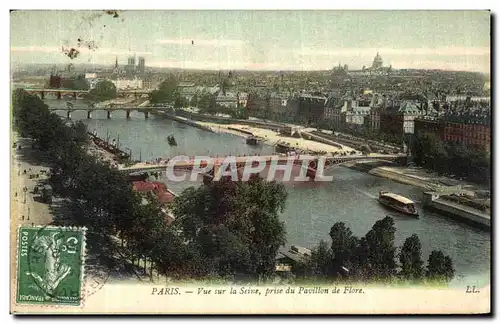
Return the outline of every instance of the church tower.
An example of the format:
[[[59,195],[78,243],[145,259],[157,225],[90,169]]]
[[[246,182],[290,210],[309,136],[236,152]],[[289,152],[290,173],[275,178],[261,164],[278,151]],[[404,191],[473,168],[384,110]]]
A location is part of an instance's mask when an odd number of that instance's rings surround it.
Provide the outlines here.
[[[116,57],[115,61],[115,65],[113,71],[115,74],[119,74],[118,63],[118,58]]]

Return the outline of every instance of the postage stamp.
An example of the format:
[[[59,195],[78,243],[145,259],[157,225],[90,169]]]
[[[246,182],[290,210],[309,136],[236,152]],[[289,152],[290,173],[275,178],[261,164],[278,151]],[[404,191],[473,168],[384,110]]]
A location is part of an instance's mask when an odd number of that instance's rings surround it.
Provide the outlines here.
[[[31,304],[48,304],[80,306],[82,302],[83,294],[82,286],[84,275],[85,228],[47,226],[37,227],[20,226],[18,230],[17,253],[17,280],[16,303]]]

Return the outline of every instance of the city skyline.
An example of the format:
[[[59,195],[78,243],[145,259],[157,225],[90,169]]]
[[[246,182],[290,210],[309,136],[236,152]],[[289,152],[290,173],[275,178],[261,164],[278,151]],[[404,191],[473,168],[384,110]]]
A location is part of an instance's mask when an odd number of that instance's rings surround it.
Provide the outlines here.
[[[490,69],[490,11],[324,11],[120,11],[117,15],[96,11],[19,11],[11,13],[11,64],[96,64],[114,66],[116,56],[123,67],[130,55],[145,57],[147,67],[215,70],[222,69],[247,70],[327,70],[339,64],[348,65],[350,70],[370,66],[377,51],[383,57],[385,67],[391,65],[396,69],[436,69],[470,71],[488,73]],[[81,55],[72,59],[63,53],[62,49],[77,48]]]

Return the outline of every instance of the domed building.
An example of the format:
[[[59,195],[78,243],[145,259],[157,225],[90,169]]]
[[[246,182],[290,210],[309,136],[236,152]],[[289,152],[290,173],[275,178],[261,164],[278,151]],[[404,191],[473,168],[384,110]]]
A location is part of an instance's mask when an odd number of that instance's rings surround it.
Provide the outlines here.
[[[380,56],[378,52],[377,53],[373,61],[372,66],[372,70],[377,70],[383,67],[383,60],[381,56]]]
[[[366,68],[365,66],[360,70],[347,71],[348,75],[351,77],[358,77],[362,78],[370,76],[389,75],[392,71],[392,66],[386,67],[383,66],[383,60],[380,54],[377,52],[376,56],[374,58],[371,66]]]

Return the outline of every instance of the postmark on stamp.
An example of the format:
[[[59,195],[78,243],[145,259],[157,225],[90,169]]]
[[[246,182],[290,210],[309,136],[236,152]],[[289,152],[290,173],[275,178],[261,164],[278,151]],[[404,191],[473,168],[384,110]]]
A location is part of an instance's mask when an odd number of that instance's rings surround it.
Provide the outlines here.
[[[80,306],[83,299],[83,289],[85,246],[85,228],[47,226],[41,227],[33,227],[21,226],[18,230],[17,253],[17,263],[16,302],[24,304],[57,305]]]

